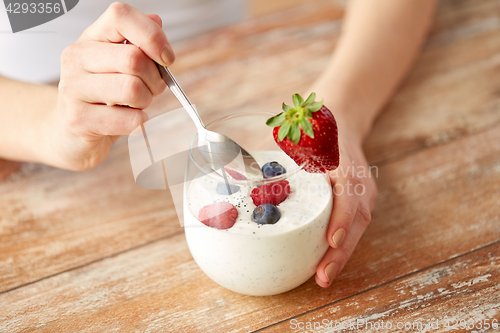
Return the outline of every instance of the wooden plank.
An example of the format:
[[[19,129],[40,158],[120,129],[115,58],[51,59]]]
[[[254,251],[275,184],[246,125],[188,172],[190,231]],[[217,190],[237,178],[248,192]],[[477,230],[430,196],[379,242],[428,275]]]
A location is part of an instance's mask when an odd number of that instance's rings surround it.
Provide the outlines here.
[[[500,22],[499,28],[474,37],[435,48],[430,46],[418,61],[415,69],[387,108],[377,121],[365,144],[365,150],[371,163],[375,164],[399,157],[407,153],[441,144],[491,127],[500,123],[500,94],[498,94],[500,65]]]
[[[262,330],[264,332],[283,332],[287,331],[308,332],[354,332],[392,331],[435,332],[453,331],[458,332],[474,332],[497,331],[500,327],[500,241],[496,243],[440,265],[415,273],[399,280],[331,304],[327,306]],[[341,283],[335,283],[332,287],[342,288]]]
[[[309,1],[305,0],[277,0],[272,2],[263,0],[252,0],[248,1],[250,12],[251,17],[259,17],[266,16],[272,14],[278,13],[291,8],[306,4]]]
[[[340,32],[341,19],[344,14],[344,8],[329,1],[310,1],[306,6],[302,6],[269,16],[247,21],[236,25],[204,34],[193,40],[173,46],[177,55],[176,62],[172,67],[186,91],[197,106],[207,122],[231,113],[256,111],[279,112],[284,98],[290,98],[291,94],[306,89],[318,76],[326,66]]]
[[[365,145],[369,162],[375,164],[394,159],[417,150],[427,148],[483,130],[500,122],[500,94],[498,94],[500,62],[500,2],[492,0],[478,2],[470,1],[441,1],[436,17],[436,21],[422,55],[394,98],[379,118]],[[253,20],[228,28],[203,35],[187,44],[176,46],[177,60],[173,67],[191,97],[201,109],[205,119],[211,120],[232,112],[256,111],[279,112],[281,104],[293,93],[307,90],[328,63],[340,32],[340,21],[344,8],[332,2],[319,1],[274,15]]]
[[[116,330],[168,330],[182,332],[243,332],[261,328],[384,284],[500,240],[499,209],[500,200],[500,132],[499,127],[424,151],[380,168],[377,181],[380,188],[380,201],[374,213],[374,219],[343,271],[336,280],[335,287],[324,289],[317,287],[313,278],[293,291],[272,297],[253,297],[239,295],[221,288],[204,275],[191,258],[183,235],[177,235],[40,281],[34,284],[0,294],[0,331],[67,331],[82,330],[98,332]]]
[[[96,169],[83,173],[74,173],[36,165],[25,165],[20,173],[0,184],[0,290],[6,290],[64,271],[177,232],[174,212],[169,194],[139,189],[133,184],[125,140],[121,139],[106,161]],[[441,144],[485,129],[499,122],[498,65],[498,18],[499,2],[486,1],[445,1],[440,9],[432,39],[412,75],[387,111],[379,120],[365,147],[372,164],[399,158],[413,151]],[[281,13],[261,18],[203,35],[198,39],[179,46],[178,60],[174,68],[180,72],[179,78],[192,100],[198,104],[207,122],[228,113],[248,111],[273,111],[290,93],[306,89],[326,64],[338,35],[343,8],[327,1],[319,1]],[[152,116],[178,107],[177,103],[166,91],[148,112]],[[387,200],[404,200],[395,191],[378,202],[382,205]],[[444,191],[448,185],[441,185]]]
[[[11,289],[37,280],[149,242],[180,231],[169,193],[140,189],[134,184],[128,154],[126,137],[117,142],[104,163],[92,170],[81,173],[76,173],[33,164],[25,164],[19,172],[0,184],[0,291]],[[311,6],[307,16],[294,16],[288,26],[295,24],[301,25],[310,24],[310,20],[326,20],[330,14],[341,15],[342,11],[338,9],[322,12],[318,6]],[[148,113],[152,116],[181,107],[168,91],[155,100]],[[205,86],[195,85],[191,88],[191,81],[185,78],[181,82],[202,95],[210,96],[212,91]],[[259,27],[262,34],[277,27],[270,19],[265,25],[256,24],[254,30]],[[20,166],[14,163],[3,163],[3,178],[7,177],[7,164],[9,174]],[[210,63],[212,59],[206,56],[204,62]],[[248,93],[245,99],[253,99]],[[251,49],[247,48],[245,52],[250,53]],[[202,49],[197,55],[204,54]],[[245,26],[238,29],[245,30]]]
[[[180,231],[169,193],[165,191],[144,190],[135,185],[131,169],[126,145],[122,145],[113,151],[108,159],[95,169],[80,173],[65,171],[39,165],[25,164],[21,172],[0,184],[0,291],[10,289],[39,279],[148,242]]]

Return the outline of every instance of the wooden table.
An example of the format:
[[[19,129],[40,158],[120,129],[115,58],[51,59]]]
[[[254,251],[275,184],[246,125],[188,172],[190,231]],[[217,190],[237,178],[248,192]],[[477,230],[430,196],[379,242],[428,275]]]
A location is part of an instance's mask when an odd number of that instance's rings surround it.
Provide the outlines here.
[[[168,191],[140,189],[134,184],[125,137],[120,139],[106,160],[93,170],[77,173],[29,163],[0,183],[0,332],[115,332],[137,331],[152,332],[267,332],[314,331],[313,325],[326,324],[354,331],[355,320],[365,320],[387,331],[398,331],[398,325],[414,325],[412,331],[443,331],[459,327],[462,319],[484,327],[500,317],[500,2],[495,0],[442,1],[432,33],[416,66],[379,119],[364,147],[371,165],[378,166],[379,199],[371,223],[342,273],[328,289],[319,288],[312,279],[293,291],[273,297],[242,296],[221,288],[204,275],[191,258]],[[337,2],[319,1],[285,11],[248,20],[235,26],[224,28],[177,46],[177,62],[173,70],[191,98],[201,107],[206,122],[235,111],[278,111],[282,101],[295,92],[304,91],[320,73],[335,46],[344,9]],[[148,110],[151,116],[180,106],[167,92]],[[361,325],[360,331],[371,329],[369,324]]]

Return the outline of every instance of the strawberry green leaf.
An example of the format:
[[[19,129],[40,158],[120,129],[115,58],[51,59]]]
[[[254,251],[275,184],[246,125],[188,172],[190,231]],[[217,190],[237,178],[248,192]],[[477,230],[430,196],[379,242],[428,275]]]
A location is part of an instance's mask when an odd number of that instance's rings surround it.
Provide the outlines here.
[[[297,144],[299,142],[301,134],[300,129],[298,123],[292,123],[290,127],[290,129],[288,133],[288,138],[295,144]]]
[[[310,111],[307,107],[305,110],[305,117],[308,118],[312,118],[312,114],[311,109]]]
[[[291,124],[287,122],[282,125],[281,126],[278,132],[278,140],[281,141],[286,137],[290,129],[290,126]]]
[[[310,104],[314,102],[316,98],[316,95],[313,91],[309,96],[304,103],[306,105]]]
[[[323,105],[323,101],[319,102],[317,102],[312,104],[307,107],[311,112],[315,112],[319,110],[320,110]]]
[[[312,125],[308,119],[304,118],[301,122],[301,126],[306,135],[307,135],[312,138],[314,138],[314,133]]]
[[[294,106],[296,107],[302,105],[302,104],[304,101],[302,97],[298,94],[294,94],[292,97]]]
[[[276,127],[282,125],[285,121],[285,114],[286,113],[282,112],[281,113],[268,119],[265,124],[271,127]]]
[[[282,107],[283,111],[287,112],[289,110],[292,108],[291,106],[287,105],[284,103],[283,102]]]

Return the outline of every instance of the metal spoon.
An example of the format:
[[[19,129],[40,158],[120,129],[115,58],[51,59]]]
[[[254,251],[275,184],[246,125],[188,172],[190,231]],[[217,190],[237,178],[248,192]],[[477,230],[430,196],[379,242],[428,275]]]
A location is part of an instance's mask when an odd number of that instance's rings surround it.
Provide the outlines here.
[[[220,170],[227,182],[227,177],[225,172],[229,169],[235,171],[247,178],[255,179],[262,178],[260,167],[254,158],[236,142],[224,135],[211,131],[207,130],[196,110],[187,97],[167,67],[156,64],[160,72],[162,78],[175,96],[185,109],[197,127],[198,135],[198,148],[205,161],[210,164],[213,170],[217,172]],[[233,177],[233,173],[229,172]]]

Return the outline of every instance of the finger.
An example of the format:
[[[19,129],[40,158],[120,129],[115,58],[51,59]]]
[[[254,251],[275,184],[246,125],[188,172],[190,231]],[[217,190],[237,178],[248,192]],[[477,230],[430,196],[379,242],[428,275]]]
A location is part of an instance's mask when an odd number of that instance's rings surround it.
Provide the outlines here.
[[[114,105],[124,105],[139,109],[145,109],[151,104],[153,96],[148,88],[141,79],[136,76],[124,74],[89,74],[83,76],[79,82],[75,82],[75,88],[72,89],[78,89],[77,98],[88,103]]]
[[[102,105],[86,104],[82,111],[78,112],[73,112],[67,119],[69,126],[78,132],[87,134],[90,133],[101,136],[110,136],[129,135],[134,130],[149,119],[146,113],[141,110],[120,106],[108,106]]]
[[[333,248],[339,248],[344,240],[352,224],[358,208],[360,200],[360,196],[354,190],[358,184],[362,184],[360,180],[355,180],[343,178],[341,179],[332,179],[334,197],[333,210],[327,233],[327,238],[329,245]],[[356,181],[356,185],[352,183]]]
[[[85,42],[73,47],[84,49],[86,51],[79,52],[81,64],[86,71],[90,73],[120,73],[132,75],[139,77],[149,89],[153,96],[160,94],[166,89],[166,84],[162,79],[156,66],[152,60],[140,49],[137,46],[129,44],[117,44],[97,42]],[[78,50],[73,51],[78,53]]]
[[[123,43],[126,39],[138,47],[149,57],[155,61],[165,66],[171,65],[174,61],[175,57],[172,49],[165,34],[159,25],[154,20],[133,7],[127,4],[119,2],[112,3],[96,22],[86,29],[80,38],[79,41],[90,40],[117,43]]]
[[[327,252],[318,265],[315,278],[318,285],[325,288],[328,287],[344,267],[350,257],[366,228],[368,224],[363,222],[362,216],[358,213],[355,218],[350,230],[341,246],[337,249],[329,248]]]
[[[154,14],[147,14],[147,16],[151,18],[154,21],[161,27],[162,27],[162,21],[160,17],[158,15]]]

